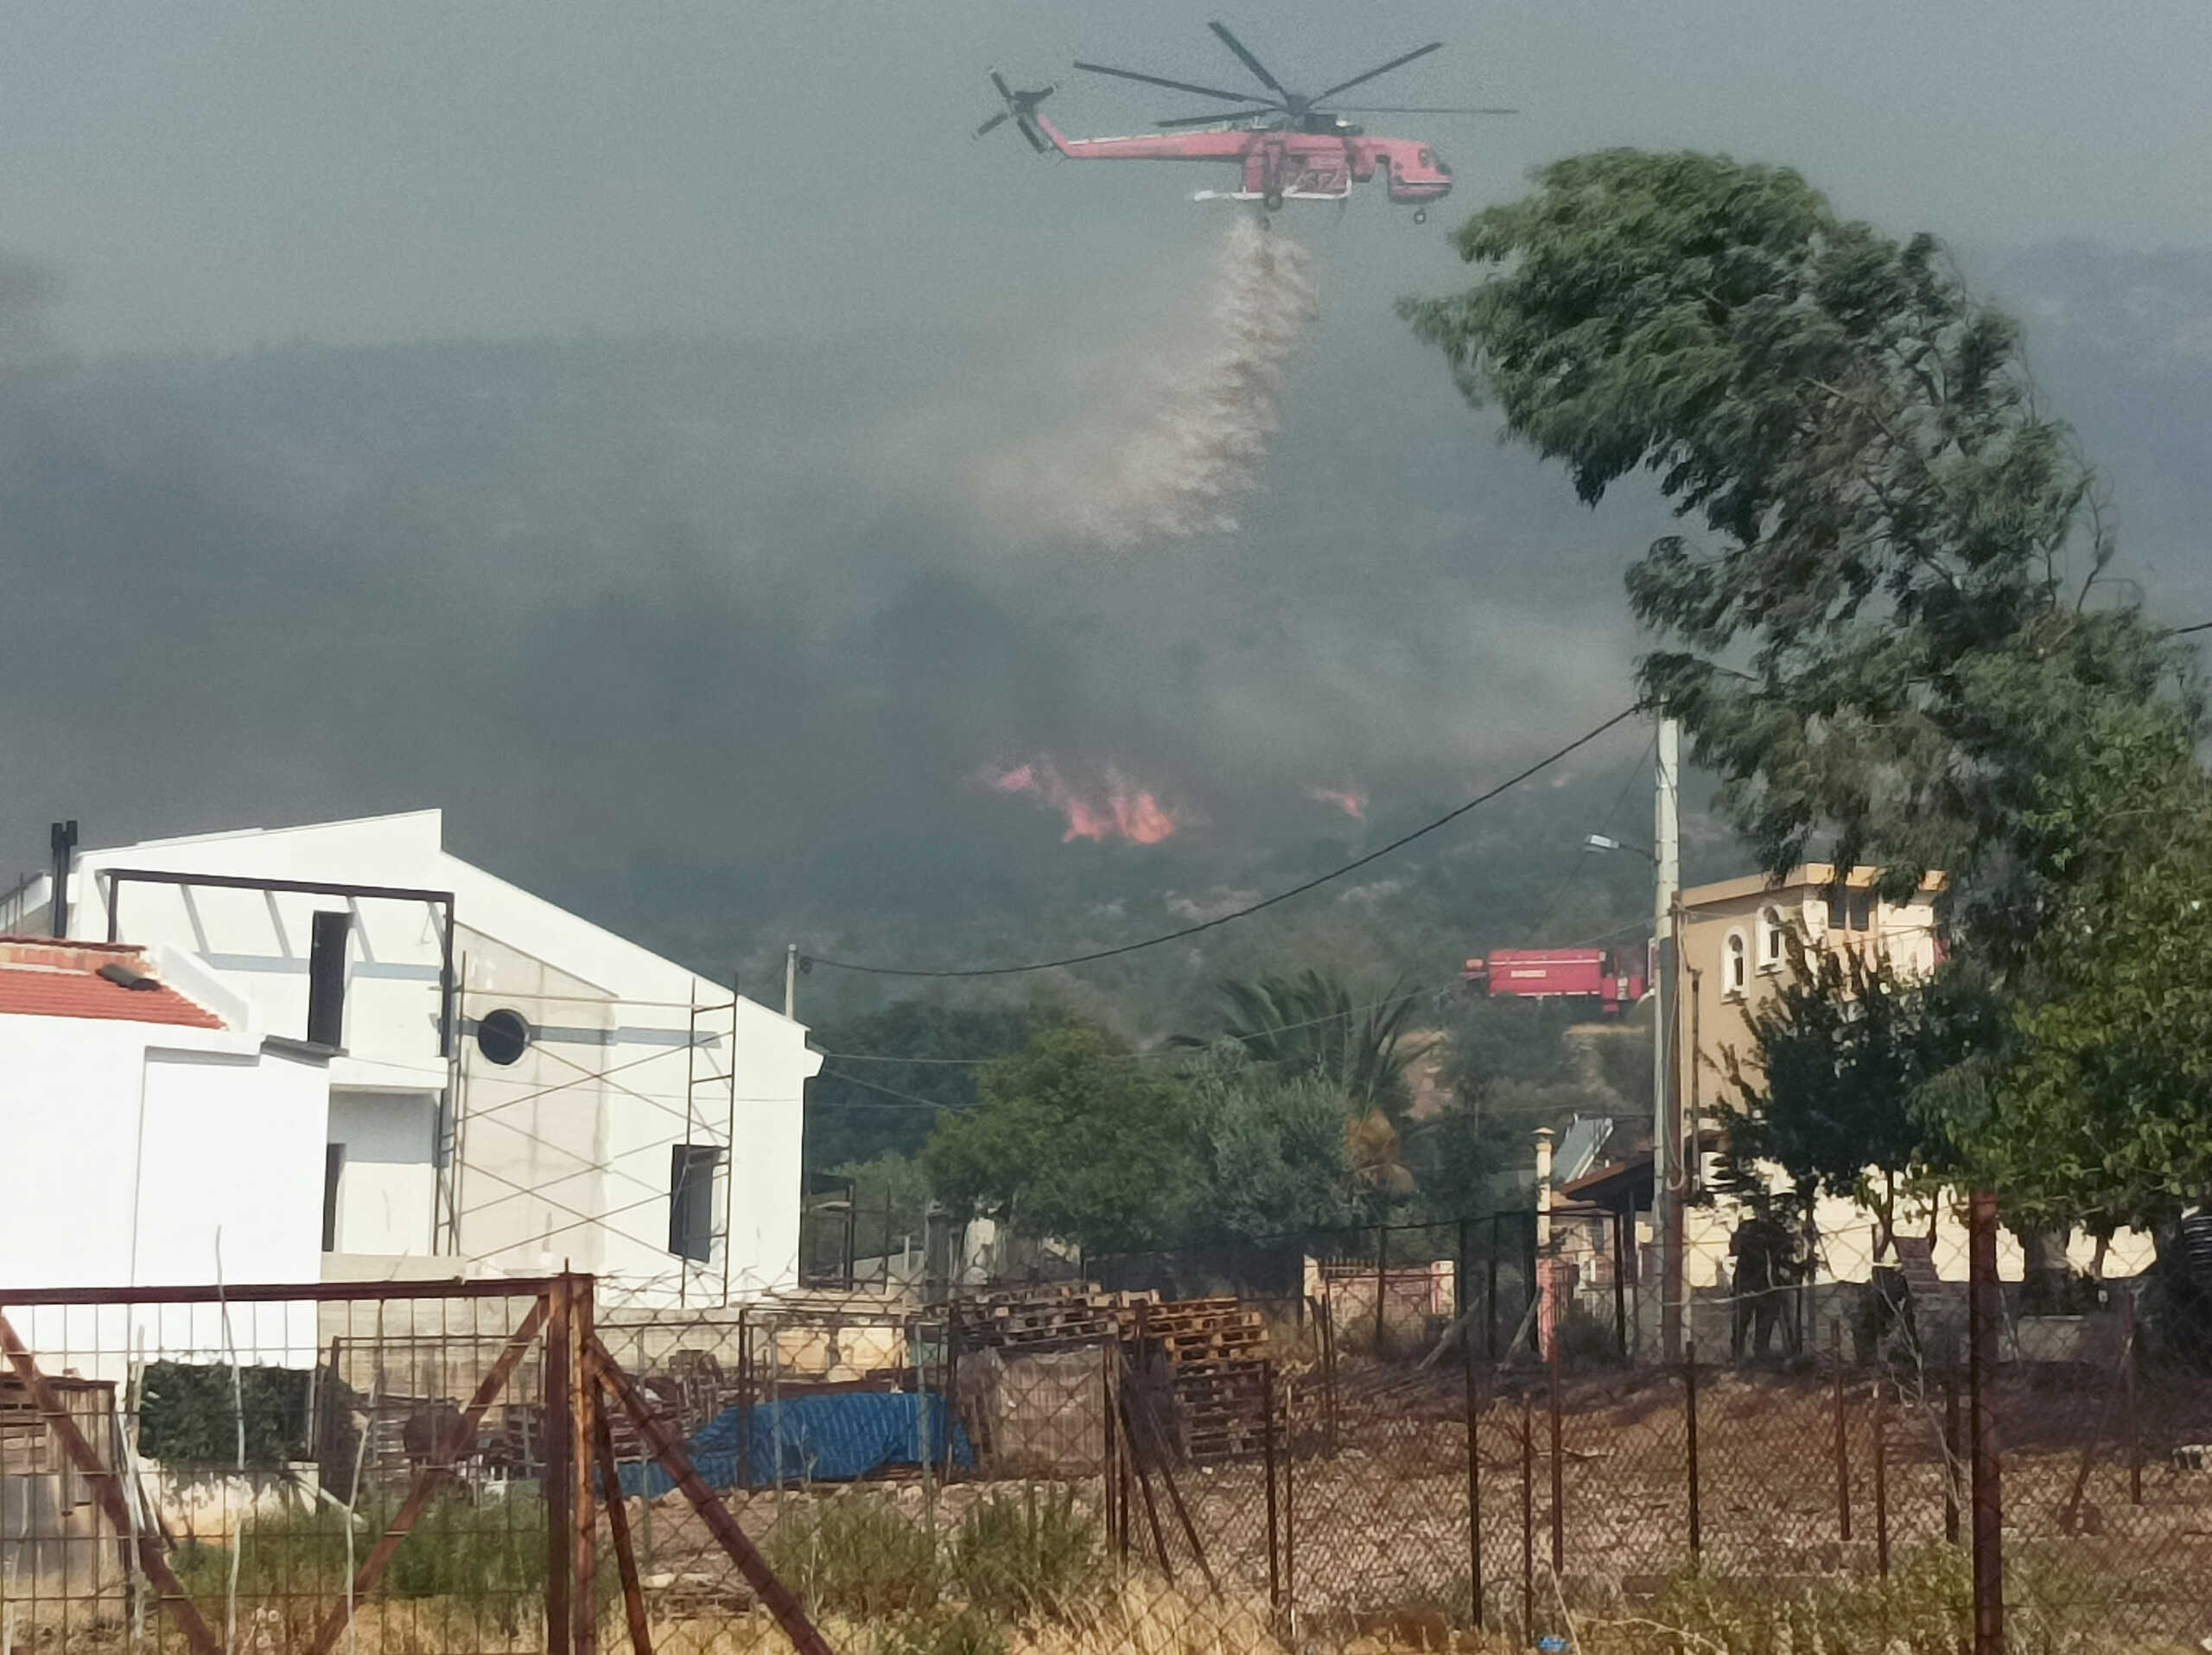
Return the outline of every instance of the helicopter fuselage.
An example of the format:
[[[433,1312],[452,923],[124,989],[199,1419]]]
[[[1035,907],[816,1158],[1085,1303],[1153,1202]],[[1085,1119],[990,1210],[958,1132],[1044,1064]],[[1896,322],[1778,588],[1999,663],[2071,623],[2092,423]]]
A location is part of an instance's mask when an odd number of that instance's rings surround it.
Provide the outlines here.
[[[1286,201],[1344,201],[1354,185],[1381,177],[1391,202],[1421,207],[1444,198],[1452,188],[1452,170],[1431,146],[1415,140],[1368,137],[1352,123],[1338,122],[1323,130],[1238,126],[1173,133],[1076,138],[1062,134],[1039,112],[1028,118],[1060,154],[1075,160],[1154,160],[1237,163],[1242,169],[1241,188],[1203,194],[1278,205]]]

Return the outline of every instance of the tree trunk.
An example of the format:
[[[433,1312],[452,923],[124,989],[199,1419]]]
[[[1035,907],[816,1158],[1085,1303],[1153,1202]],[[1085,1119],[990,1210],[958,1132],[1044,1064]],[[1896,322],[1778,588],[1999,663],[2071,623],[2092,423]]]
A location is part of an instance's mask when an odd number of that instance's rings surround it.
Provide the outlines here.
[[[2030,1232],[2021,1236],[2024,1258],[2024,1277],[2021,1301],[2024,1310],[2030,1314],[2056,1314],[2064,1308],[2071,1269],[2066,1253],[2070,1229]]]

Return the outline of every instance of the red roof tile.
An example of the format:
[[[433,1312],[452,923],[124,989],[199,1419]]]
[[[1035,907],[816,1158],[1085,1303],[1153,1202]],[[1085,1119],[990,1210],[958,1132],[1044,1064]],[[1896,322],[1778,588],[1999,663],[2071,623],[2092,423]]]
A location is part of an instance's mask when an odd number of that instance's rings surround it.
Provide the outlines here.
[[[136,945],[0,936],[0,1015],[120,1021],[204,1028],[222,1028],[221,1019],[168,986],[132,989],[97,975],[101,966],[119,964],[150,976],[152,969]]]

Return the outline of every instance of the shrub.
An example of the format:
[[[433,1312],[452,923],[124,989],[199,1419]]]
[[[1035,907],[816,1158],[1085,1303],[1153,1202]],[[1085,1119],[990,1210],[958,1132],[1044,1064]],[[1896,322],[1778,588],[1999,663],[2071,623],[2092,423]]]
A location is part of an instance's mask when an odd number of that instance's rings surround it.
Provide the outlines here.
[[[1073,1489],[1062,1485],[1043,1489],[1032,1483],[1020,1493],[995,1490],[967,1512],[953,1540],[953,1569],[959,1589],[972,1607],[1009,1619],[1034,1616],[1068,1620],[1097,1594],[1105,1579],[1105,1557],[1096,1521],[1077,1505]]]
[[[242,1400],[245,1428],[245,1463],[248,1468],[268,1469],[307,1458],[308,1373],[302,1370],[249,1365],[234,1372],[226,1365],[191,1365],[160,1360],[145,1369],[139,1424],[139,1451],[173,1470],[234,1470],[239,1462],[238,1426]]]
[[[453,1498],[435,1500],[423,1512],[396,1551],[377,1588],[377,1595],[395,1599],[511,1600],[543,1594],[548,1545],[544,1507],[535,1497],[512,1497],[479,1504]],[[345,1512],[327,1505],[249,1519],[242,1529],[238,1587],[241,1599],[317,1595],[342,1597],[348,1572]],[[189,1595],[203,1601],[220,1601],[229,1590],[230,1549],[190,1540],[178,1552],[177,1571]],[[396,1508],[382,1505],[355,1512],[353,1558],[357,1569],[388,1525]]]
[[[790,1513],[771,1529],[762,1549],[774,1571],[816,1611],[867,1617],[929,1608],[938,1596],[938,1573],[932,1537],[887,1498],[855,1493]]]

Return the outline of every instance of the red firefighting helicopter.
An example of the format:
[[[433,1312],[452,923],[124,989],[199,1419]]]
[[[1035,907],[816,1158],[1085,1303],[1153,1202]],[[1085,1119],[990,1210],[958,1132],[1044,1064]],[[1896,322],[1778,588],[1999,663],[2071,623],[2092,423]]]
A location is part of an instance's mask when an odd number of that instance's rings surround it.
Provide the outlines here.
[[[1414,206],[1414,222],[1426,222],[1427,204],[1441,200],[1452,189],[1452,171],[1432,146],[1415,140],[1368,137],[1347,113],[1484,115],[1514,113],[1511,109],[1322,105],[1327,100],[1441,48],[1442,41],[1424,45],[1312,95],[1291,92],[1220,22],[1208,27],[1267,90],[1249,94],[1078,60],[1076,69],[1241,105],[1239,108],[1160,120],[1160,135],[1071,138],[1058,131],[1037,107],[1056,87],[1017,91],[995,70],[989,76],[1005,106],[976,130],[978,138],[1011,119],[1033,148],[1079,160],[1167,160],[1236,162],[1242,169],[1241,188],[1230,191],[1200,191],[1194,198],[1257,201],[1272,212],[1288,201],[1344,201],[1353,184],[1382,175],[1391,202]]]

